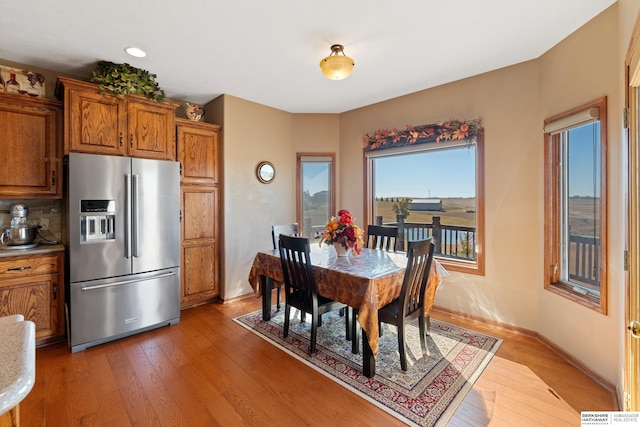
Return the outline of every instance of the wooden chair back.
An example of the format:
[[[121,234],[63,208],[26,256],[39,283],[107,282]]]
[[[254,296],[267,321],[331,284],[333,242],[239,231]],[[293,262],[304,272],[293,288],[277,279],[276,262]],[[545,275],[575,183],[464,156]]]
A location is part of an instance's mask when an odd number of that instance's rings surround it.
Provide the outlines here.
[[[398,317],[401,319],[407,317],[412,318],[416,316],[420,310],[424,310],[425,297],[425,293],[433,258],[434,246],[432,237],[424,240],[408,242],[408,258],[401,293],[399,297]]]
[[[369,248],[396,252],[396,244],[398,233],[398,228],[396,227],[376,225],[368,225],[366,247]]]
[[[279,234],[279,248],[285,287],[286,303],[301,310],[309,312],[314,305],[314,299],[316,307],[318,299],[310,255],[310,248],[308,239],[303,237],[288,236],[284,234]]]
[[[272,235],[273,247],[276,251],[279,247],[279,235],[282,234],[289,236],[296,236],[297,238],[299,232],[299,228],[297,223],[290,224],[272,225]]]

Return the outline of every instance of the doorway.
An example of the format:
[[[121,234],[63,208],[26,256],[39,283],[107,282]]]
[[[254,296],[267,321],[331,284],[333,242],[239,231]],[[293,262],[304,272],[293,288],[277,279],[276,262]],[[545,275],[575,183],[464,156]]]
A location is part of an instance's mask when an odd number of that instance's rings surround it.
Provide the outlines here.
[[[627,226],[627,247],[625,251],[625,270],[626,300],[625,321],[628,329],[625,340],[625,355],[624,406],[625,411],[640,411],[640,281],[638,277],[640,273],[640,210],[638,204],[640,193],[640,151],[638,147],[640,139],[640,45],[637,41],[640,34],[640,22],[636,21],[631,45],[626,58],[627,95],[626,99],[628,123],[627,130],[628,189],[627,212],[628,217]]]

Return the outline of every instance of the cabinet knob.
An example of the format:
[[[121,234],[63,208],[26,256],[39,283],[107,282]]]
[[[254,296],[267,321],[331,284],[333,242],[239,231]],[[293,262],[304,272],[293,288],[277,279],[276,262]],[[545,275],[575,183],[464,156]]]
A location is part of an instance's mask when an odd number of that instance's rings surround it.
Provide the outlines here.
[[[131,134],[130,135],[130,147],[133,148],[134,144],[133,145],[134,139],[133,133]]]

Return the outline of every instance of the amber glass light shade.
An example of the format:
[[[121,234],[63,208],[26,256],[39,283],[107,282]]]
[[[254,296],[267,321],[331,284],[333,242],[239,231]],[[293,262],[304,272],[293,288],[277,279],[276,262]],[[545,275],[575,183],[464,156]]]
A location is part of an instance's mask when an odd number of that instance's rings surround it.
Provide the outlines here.
[[[354,62],[352,58],[348,57],[344,54],[342,45],[333,45],[331,48],[331,54],[320,61],[320,67],[324,76],[333,80],[340,80],[349,76],[353,70]],[[338,55],[339,52],[343,55]]]

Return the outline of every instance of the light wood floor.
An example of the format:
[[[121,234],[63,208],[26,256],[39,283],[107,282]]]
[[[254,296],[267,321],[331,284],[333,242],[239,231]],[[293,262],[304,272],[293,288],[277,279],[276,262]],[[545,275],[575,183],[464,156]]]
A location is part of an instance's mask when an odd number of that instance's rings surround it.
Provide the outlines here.
[[[305,365],[233,322],[232,318],[260,308],[260,299],[251,298],[228,304],[211,304],[182,311],[180,323],[71,354],[65,342],[38,349],[36,357],[36,384],[20,407],[22,426],[259,426],[341,425],[346,426],[392,426],[402,424],[395,418]],[[449,426],[579,426],[581,410],[598,411],[617,410],[614,396],[535,340],[489,327],[485,327],[440,313],[434,313],[433,317],[504,339],[500,349],[450,421]]]

